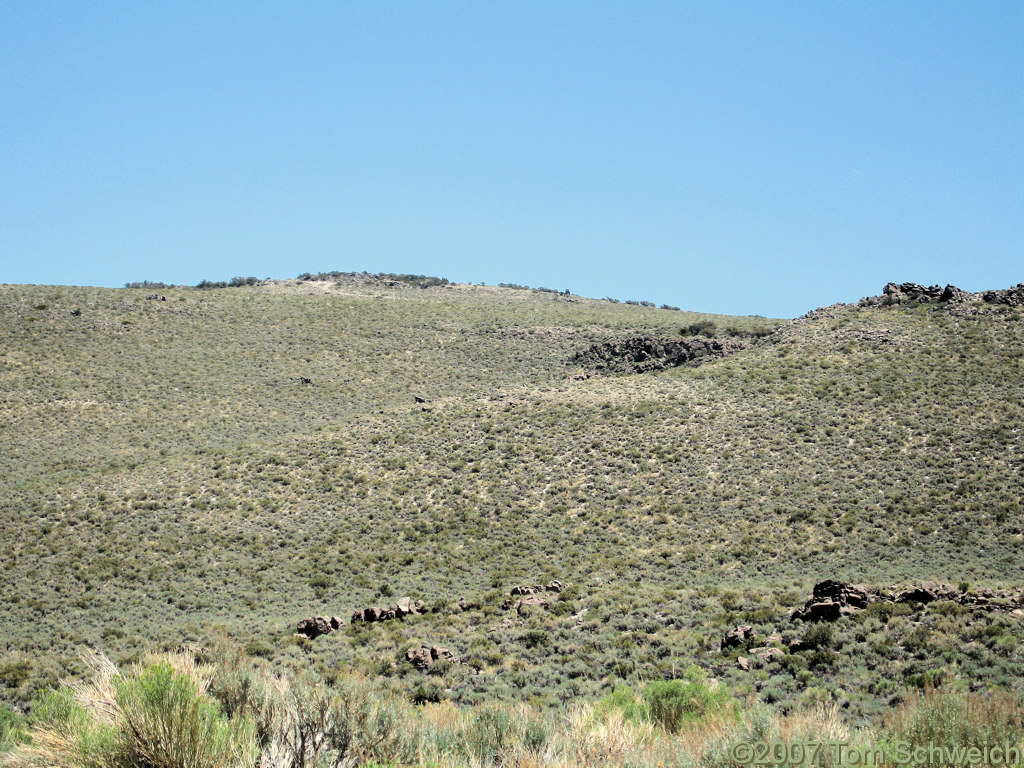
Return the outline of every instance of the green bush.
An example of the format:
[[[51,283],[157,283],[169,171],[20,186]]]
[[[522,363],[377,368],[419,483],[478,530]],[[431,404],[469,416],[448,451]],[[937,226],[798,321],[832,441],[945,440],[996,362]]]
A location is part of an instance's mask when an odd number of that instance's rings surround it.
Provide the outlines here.
[[[650,719],[668,733],[675,733],[686,724],[698,721],[707,715],[727,707],[732,701],[725,689],[709,685],[702,671],[696,667],[690,667],[687,671],[684,679],[660,681],[650,684],[644,692],[644,698],[648,708]]]
[[[639,697],[628,687],[619,687],[599,702],[597,708],[599,712],[614,709],[619,709],[627,720],[647,720],[659,726],[668,733],[675,733],[687,725],[696,723],[711,713],[726,711],[738,711],[737,704],[724,688],[708,681],[701,669],[691,665],[684,674],[684,678],[654,682],[648,685]]]
[[[256,746],[253,724],[246,718],[227,719],[214,701],[200,694],[192,680],[175,672],[169,663],[161,662],[147,669],[134,678],[114,678],[116,700],[121,710],[123,721],[121,736],[123,745],[132,765],[155,768],[190,768],[194,766],[238,766],[254,764],[256,757]]]
[[[621,686],[616,688],[598,702],[597,709],[599,713],[615,709],[620,710],[625,718],[632,721],[646,720],[648,716],[648,711],[644,701],[637,697],[636,693],[628,686]]]

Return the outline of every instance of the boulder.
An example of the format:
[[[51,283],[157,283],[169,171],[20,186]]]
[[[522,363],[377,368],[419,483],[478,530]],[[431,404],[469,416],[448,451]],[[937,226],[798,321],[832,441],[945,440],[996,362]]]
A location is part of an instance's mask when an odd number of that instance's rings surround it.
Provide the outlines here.
[[[407,660],[411,662],[416,669],[423,670],[429,668],[432,662],[432,656],[430,648],[424,647],[418,648],[411,648],[407,650],[406,656]]]
[[[334,628],[331,625],[330,619],[320,616],[303,619],[299,622],[296,629],[297,633],[311,639],[332,632]]]
[[[537,591],[536,588],[527,586],[516,586],[511,589],[509,594],[512,596],[516,596],[533,595]]]
[[[436,646],[430,647],[430,656],[433,661],[447,661],[453,663],[459,663],[459,660],[448,649]]]
[[[345,625],[345,622],[337,616],[332,616],[329,620],[329,624],[334,631]]]
[[[815,584],[811,599],[801,608],[794,612],[793,618],[805,621],[834,621],[843,616],[851,616],[878,598],[878,594],[861,586],[848,584],[834,579],[825,579]]]
[[[948,285],[947,284],[939,298],[939,302],[958,303],[969,300],[970,296],[968,293],[952,285]]]
[[[365,620],[364,611],[363,609],[359,609],[352,614],[351,618],[351,622],[354,623],[362,622]]]
[[[855,608],[865,608],[871,600],[871,596],[864,587],[849,584],[833,579],[826,579],[815,584],[813,591],[813,597],[811,602],[835,602],[843,606],[851,606]]]
[[[421,670],[427,670],[435,661],[446,661],[455,664],[461,663],[461,660],[454,655],[451,651],[445,648],[437,646],[428,647],[422,646],[417,648],[411,648],[407,650],[406,655],[407,660],[411,662],[416,669]]]
[[[752,627],[748,625],[738,626],[724,635],[719,646],[724,650],[730,648],[742,647],[748,645],[754,638]]]
[[[1020,306],[1024,305],[1024,283],[1021,283],[1010,289],[985,291],[982,295],[982,300],[987,303],[1001,304],[1011,306]]]
[[[746,657],[738,656],[736,660],[738,668],[744,671],[749,671],[750,667],[749,661]]]
[[[542,608],[548,605],[547,601],[536,595],[531,594],[520,600],[516,608],[518,616],[528,616],[534,608]]]
[[[808,622],[835,621],[839,619],[842,614],[842,605],[834,601],[823,601],[821,602],[812,602],[808,604],[803,608],[798,610],[793,614],[793,618]]]
[[[395,606],[394,611],[397,617],[402,618],[408,615],[418,615],[419,611],[415,602],[409,597],[403,597],[398,600]]]
[[[363,614],[363,618],[365,622],[372,623],[380,621],[383,614],[383,612],[380,608],[374,607],[364,609]]]
[[[896,595],[895,600],[898,603],[921,603],[926,604],[934,601],[937,599],[934,592],[921,586],[904,590]]]
[[[557,580],[553,580],[547,584],[545,588],[548,591],[552,591],[558,593],[562,592],[565,586],[563,583]]]

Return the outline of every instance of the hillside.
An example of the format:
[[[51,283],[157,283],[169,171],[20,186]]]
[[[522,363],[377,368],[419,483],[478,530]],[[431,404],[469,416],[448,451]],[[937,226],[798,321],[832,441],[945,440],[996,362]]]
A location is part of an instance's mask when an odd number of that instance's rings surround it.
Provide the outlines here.
[[[1021,686],[1023,627],[1011,609],[1024,585],[1021,516],[1021,426],[1024,422],[1024,309],[970,297],[955,304],[923,297],[890,306],[834,306],[790,322],[711,316],[511,288],[305,280],[200,290],[0,286],[0,506],[3,510],[0,694],[21,703],[62,674],[80,671],[79,652],[95,646],[122,663],[155,646],[210,645],[227,636],[278,665],[315,668],[327,677],[359,668],[421,698],[528,700],[542,706],[608,693],[618,683],[669,676],[696,662],[738,694],[753,694],[782,706],[829,699],[868,717],[909,687],[959,678],[974,685]],[[716,323],[717,339],[741,346],[720,359],[634,375],[581,368],[576,355],[606,343],[626,348],[639,336],[670,341],[701,320]],[[883,602],[825,625],[791,617],[825,577],[882,588],[931,581],[952,587],[932,604]],[[350,622],[355,609],[390,605],[407,595],[424,603],[424,614],[382,623]],[[509,590],[553,580],[568,586],[520,617]],[[447,647],[462,662],[437,665],[424,675],[405,659],[419,645]],[[297,621],[315,615],[340,616],[348,626],[312,640],[294,636]],[[741,623],[780,652],[751,658],[750,641],[722,650],[723,634]],[[977,611],[952,595],[986,595],[992,606]]]

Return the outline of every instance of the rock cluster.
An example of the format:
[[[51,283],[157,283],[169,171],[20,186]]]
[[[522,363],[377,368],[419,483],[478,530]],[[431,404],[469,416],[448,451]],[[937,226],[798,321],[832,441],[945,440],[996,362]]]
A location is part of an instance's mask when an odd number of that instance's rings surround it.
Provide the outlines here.
[[[833,622],[844,616],[852,616],[874,603],[895,605],[902,604],[916,606],[918,612],[924,612],[928,604],[935,602],[953,602],[979,614],[996,612],[1005,614],[1012,619],[1024,619],[1024,593],[983,588],[968,591],[928,581],[915,585],[893,585],[886,588],[873,588],[850,584],[833,579],[826,579],[815,584],[811,598],[804,605],[793,612],[791,618],[807,622]],[[815,649],[815,644],[798,637],[784,644],[782,635],[777,633],[760,639],[749,625],[743,625],[727,631],[720,640],[721,651],[740,650],[766,663],[784,656],[786,652],[796,653]],[[736,657],[736,665],[743,670],[750,670],[751,658],[742,655]]]
[[[1008,305],[1011,306],[1024,306],[1024,283],[1020,283],[1014,287],[1002,290],[993,290],[982,292],[982,300],[987,303]]]
[[[807,622],[834,621],[845,615],[851,615],[859,609],[866,607],[873,597],[865,588],[847,584],[827,578],[814,586],[812,597],[804,606],[793,614],[793,618]]]
[[[882,306],[891,306],[927,303],[959,303],[969,300],[971,295],[952,285],[947,285],[943,287],[936,285],[926,287],[915,283],[904,283],[898,284],[890,282],[884,287],[882,295],[862,298],[858,304],[863,307]]]
[[[538,585],[530,586],[516,586],[511,589],[509,594],[512,596],[531,595],[537,594],[546,591],[559,593],[563,591],[565,587],[563,583],[557,580],[553,580],[545,586]]]
[[[689,363],[698,364],[728,355],[746,348],[747,344],[734,340],[722,340],[701,337],[666,339],[660,339],[649,336],[639,336],[616,342],[597,344],[573,356],[567,364],[581,366],[594,373],[608,373],[612,372],[641,373],[675,367]]]
[[[329,617],[317,616],[307,618],[299,621],[296,630],[297,634],[304,636],[311,639],[323,635],[328,634],[339,628],[345,624],[339,617],[335,616]]]
[[[737,627],[725,634],[720,645],[723,650],[731,648],[742,647],[746,645],[754,639],[754,634],[751,626],[746,625]]]
[[[548,603],[541,595],[546,592],[561,593],[566,586],[558,580],[554,580],[545,585],[534,585],[530,586],[520,585],[514,587],[509,591],[510,598],[505,600],[501,606],[504,611],[514,608],[519,616],[524,617],[530,614],[533,609],[546,607]],[[515,601],[516,596],[523,598]]]
[[[925,286],[913,283],[889,283],[884,287],[882,295],[862,298],[857,305],[861,307],[879,307],[929,303],[958,304],[980,300],[985,303],[1012,306],[1024,306],[1024,282],[1008,289],[990,290],[975,295],[951,285],[943,287],[937,285]]]
[[[543,608],[548,606],[548,602],[538,595],[528,595],[518,602],[516,609],[517,615],[524,617],[529,615],[534,608]]]
[[[792,614],[792,618],[807,622],[834,621],[843,616],[851,616],[871,603],[906,604],[926,605],[936,601],[952,602],[980,611],[999,609],[1024,609],[1024,593],[1000,592],[985,588],[965,592],[946,585],[926,581],[918,585],[895,585],[881,589],[875,589],[847,584],[836,580],[828,579],[816,584],[810,600]]]
[[[412,663],[415,668],[422,671],[427,669],[436,661],[447,661],[454,664],[461,664],[461,659],[457,658],[447,649],[436,646],[431,647],[424,646],[417,648],[411,648],[406,651],[406,659]]]
[[[408,597],[402,597],[395,605],[388,608],[371,607],[354,611],[351,618],[352,623],[366,622],[373,623],[396,619],[402,619],[410,615],[419,615],[423,609],[423,602],[415,601]]]

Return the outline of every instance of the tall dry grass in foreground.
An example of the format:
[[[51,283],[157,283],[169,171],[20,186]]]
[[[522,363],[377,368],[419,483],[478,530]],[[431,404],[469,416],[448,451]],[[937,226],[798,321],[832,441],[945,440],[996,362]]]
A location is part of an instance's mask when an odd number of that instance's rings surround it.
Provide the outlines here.
[[[203,664],[186,655],[152,655],[123,674],[101,655],[88,658],[92,677],[85,683],[67,684],[40,697],[29,721],[28,741],[7,754],[1,765],[17,768],[53,766],[64,768],[339,768],[343,766],[388,766],[560,768],[658,766],[729,767],[750,763],[737,759],[736,746],[764,742],[788,745],[810,742],[845,742],[865,749],[902,739],[984,745],[994,739],[1022,743],[1022,705],[1010,696],[984,697],[935,692],[911,698],[889,718],[880,738],[866,730],[851,732],[834,705],[783,715],[760,703],[741,706],[692,669],[684,680],[651,686],[639,694],[624,689],[596,704],[580,704],[562,712],[544,712],[525,705],[492,704],[462,709],[449,702],[416,706],[382,688],[379,682],[348,675],[331,687],[300,677],[282,677],[235,651],[220,653],[216,663]],[[826,749],[806,765],[839,765],[834,753]]]

